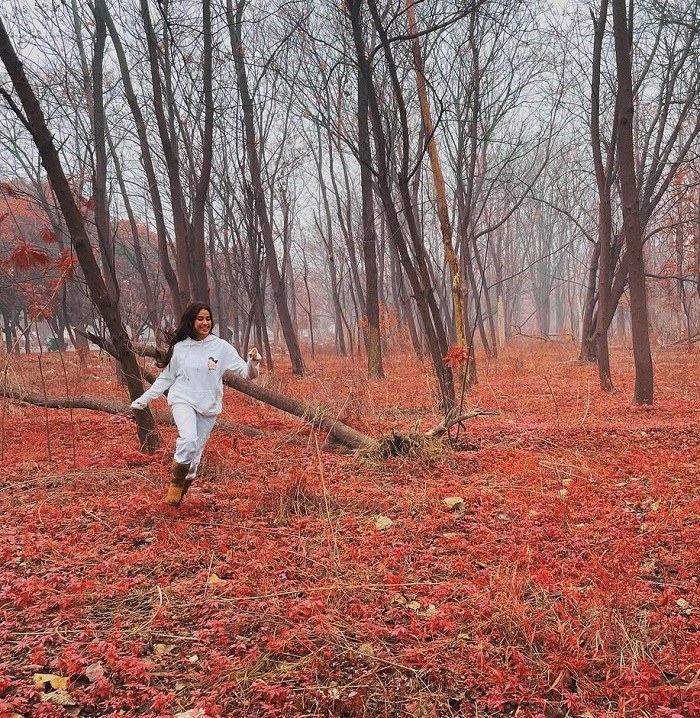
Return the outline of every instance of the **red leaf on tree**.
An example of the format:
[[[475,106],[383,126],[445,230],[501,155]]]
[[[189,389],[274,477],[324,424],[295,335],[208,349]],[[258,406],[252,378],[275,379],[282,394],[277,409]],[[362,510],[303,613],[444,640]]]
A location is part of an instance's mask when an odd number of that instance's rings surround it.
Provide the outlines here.
[[[53,244],[59,241],[58,235],[52,230],[46,228],[41,231],[40,236],[43,242],[47,244]]]
[[[9,183],[5,182],[0,182],[0,192],[4,193],[10,197],[15,199],[20,197],[19,193]]]
[[[65,249],[53,263],[56,268],[67,281],[73,281],[75,274],[75,268],[77,264],[77,258],[72,254],[70,249]]]
[[[80,196],[79,200],[82,206],[85,207],[87,211],[94,211],[95,207],[95,201],[93,197],[87,198]]]
[[[36,267],[42,267],[48,265],[51,260],[48,254],[32,245],[25,243],[20,245],[12,252],[11,259],[12,263],[20,270],[27,270]]]
[[[467,347],[462,346],[455,346],[448,350],[442,361],[447,365],[453,368],[457,368],[467,363],[468,357]]]

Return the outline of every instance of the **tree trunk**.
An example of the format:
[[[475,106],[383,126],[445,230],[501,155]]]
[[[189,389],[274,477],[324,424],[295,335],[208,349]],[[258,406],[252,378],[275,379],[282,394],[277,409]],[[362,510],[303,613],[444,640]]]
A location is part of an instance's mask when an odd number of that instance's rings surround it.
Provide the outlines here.
[[[599,18],[594,23],[594,46],[592,68],[591,112],[591,142],[598,193],[598,233],[599,255],[598,307],[594,338],[596,349],[600,387],[605,391],[611,391],[613,387],[611,375],[608,339],[609,320],[611,316],[610,286],[613,268],[611,263],[612,239],[612,220],[611,195],[617,132],[613,128],[613,137],[607,148],[607,161],[603,163],[602,152],[602,140],[600,128],[600,83],[602,48],[608,9],[608,0],[601,0]]]
[[[392,87],[399,106],[403,152],[399,186],[404,207],[404,216],[412,244],[413,258],[410,251],[389,184],[389,163],[387,153],[387,144],[376,90],[373,84],[371,66],[367,58],[361,18],[361,0],[353,0],[349,4],[357,60],[368,90],[368,100],[372,124],[376,159],[378,168],[377,181],[393,242],[398,251],[399,258],[411,285],[439,388],[442,408],[446,410],[454,406],[455,394],[451,368],[442,361],[449,348],[446,336],[429,278],[424,247],[415,222],[408,183],[408,123],[401,88],[387,35],[381,23],[381,18],[375,4],[370,0],[370,10],[383,45],[392,78]]]
[[[374,195],[372,171],[371,147],[369,125],[369,103],[367,81],[362,71],[358,69],[358,154],[361,176],[363,255],[365,267],[365,286],[367,326],[366,331],[366,344],[369,378],[384,378],[381,343],[378,285],[379,281],[377,263],[377,237],[374,214]]]
[[[129,67],[121,41],[111,16],[108,11],[105,0],[97,0],[95,4],[95,14],[103,13],[104,17],[117,57],[126,99],[133,116],[139,143],[143,165],[146,176],[149,194],[154,213],[158,243],[158,251],[160,264],[171,295],[173,310],[176,316],[180,316],[184,309],[181,301],[177,277],[169,258],[166,228],[161,197],[154,167],[144,119],[132,85]]]
[[[203,18],[203,80],[204,126],[203,131],[201,168],[194,197],[192,218],[192,258],[190,263],[192,296],[195,300],[210,303],[210,295],[206,259],[205,223],[207,202],[212,170],[214,114],[213,79],[213,47],[211,13],[211,0],[202,0]]]
[[[163,82],[158,59],[159,42],[152,25],[149,8],[147,0],[140,0],[140,9],[147,43],[153,95],[153,107],[157,120],[158,130],[168,175],[173,224],[175,236],[176,260],[180,306],[185,307],[191,300],[190,278],[191,274],[190,266],[189,229],[185,211],[184,195],[179,172],[180,161],[175,138],[171,133],[166,115],[162,86]]]
[[[618,127],[620,179],[623,217],[629,269],[630,303],[634,360],[635,364],[635,385],[634,404],[653,404],[653,369],[648,327],[648,315],[639,202],[635,169],[633,126],[634,102],[631,68],[631,38],[627,20],[625,0],[612,0],[617,72],[618,78],[616,123]]]
[[[452,228],[450,220],[444,179],[439,159],[437,144],[435,140],[435,128],[433,124],[425,79],[424,66],[415,13],[414,0],[406,0],[407,15],[409,32],[412,36],[412,50],[423,126],[426,138],[436,196],[437,210],[445,257],[451,273],[451,291],[452,295],[456,344],[461,347],[466,346],[466,336],[462,290],[462,280],[459,263],[452,241]]]

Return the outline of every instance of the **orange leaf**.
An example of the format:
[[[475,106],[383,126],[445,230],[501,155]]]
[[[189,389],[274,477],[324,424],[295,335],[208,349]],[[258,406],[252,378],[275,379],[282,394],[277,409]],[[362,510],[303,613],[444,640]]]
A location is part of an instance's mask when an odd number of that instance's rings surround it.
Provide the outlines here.
[[[42,250],[38,249],[32,245],[24,243],[19,245],[12,253],[11,258],[12,263],[20,270],[27,270],[34,267],[46,266],[51,261],[49,255]]]
[[[56,243],[59,241],[58,235],[52,230],[46,228],[41,231],[40,236],[43,242],[47,244],[51,244]]]
[[[73,256],[70,249],[65,249],[54,262],[54,265],[59,272],[68,280],[73,280],[75,275],[75,268],[77,264],[77,258]]]

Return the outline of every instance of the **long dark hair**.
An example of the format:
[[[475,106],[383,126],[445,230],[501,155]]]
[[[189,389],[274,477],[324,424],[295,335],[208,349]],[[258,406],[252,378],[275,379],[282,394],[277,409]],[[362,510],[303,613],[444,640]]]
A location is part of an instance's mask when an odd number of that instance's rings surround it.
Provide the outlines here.
[[[211,308],[208,304],[200,302],[193,302],[186,308],[181,317],[179,324],[175,330],[168,330],[164,333],[169,344],[165,355],[161,351],[157,351],[156,366],[160,368],[165,368],[170,362],[174,349],[175,344],[187,338],[196,339],[194,332],[194,322],[200,311],[204,310],[208,311],[211,318],[211,327],[214,328],[214,320]]]

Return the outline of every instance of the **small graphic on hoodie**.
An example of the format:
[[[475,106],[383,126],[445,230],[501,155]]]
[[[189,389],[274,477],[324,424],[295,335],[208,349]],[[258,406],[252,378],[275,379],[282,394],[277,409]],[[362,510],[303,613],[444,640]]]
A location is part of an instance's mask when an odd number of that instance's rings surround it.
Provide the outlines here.
[[[218,362],[218,360],[212,357],[208,357],[208,369],[211,370],[216,370]]]

